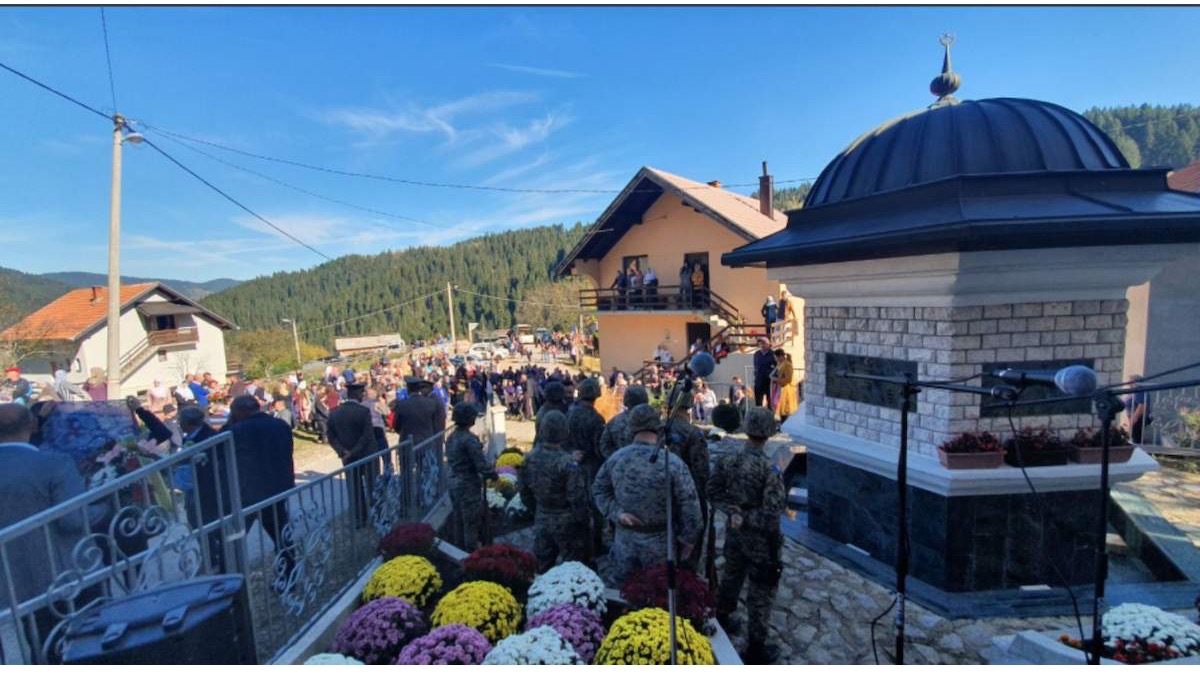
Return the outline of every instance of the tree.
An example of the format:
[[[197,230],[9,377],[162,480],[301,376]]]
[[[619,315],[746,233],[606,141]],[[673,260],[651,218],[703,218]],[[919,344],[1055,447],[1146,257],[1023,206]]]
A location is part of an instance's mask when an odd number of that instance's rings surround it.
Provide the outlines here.
[[[781,211],[788,211],[800,208],[803,206],[804,201],[812,187],[812,183],[808,182],[804,182],[797,186],[783,189],[776,188],[774,192],[774,199],[773,204],[775,208]],[[757,190],[751,193],[751,197],[757,199],[759,195]]]
[[[234,333],[227,343],[227,348],[231,360],[241,363],[246,375],[252,377],[268,377],[296,368],[294,341],[290,331],[279,328],[254,330],[242,330]],[[305,362],[326,356],[328,352],[321,347],[301,342],[301,358]]]
[[[546,327],[556,330],[571,330],[585,312],[579,305],[579,291],[591,288],[591,284],[586,278],[570,277],[562,281],[543,284],[533,288],[527,293],[523,302],[519,303],[516,312],[517,322],[530,324],[536,327]]]

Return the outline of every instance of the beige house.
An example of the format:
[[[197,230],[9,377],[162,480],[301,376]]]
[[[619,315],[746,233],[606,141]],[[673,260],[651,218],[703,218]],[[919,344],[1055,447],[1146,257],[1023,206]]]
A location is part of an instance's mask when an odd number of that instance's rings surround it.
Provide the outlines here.
[[[764,175],[760,180],[762,198],[755,199],[723,189],[718,181],[701,183],[646,166],[639,171],[555,269],[556,276],[575,275],[590,279],[592,289],[581,292],[581,303],[597,311],[600,340],[599,358],[605,373],[614,366],[627,373],[637,373],[663,346],[676,361],[686,356],[690,345],[700,338],[712,346],[722,339],[730,346],[730,356],[723,360],[709,382],[724,385],[735,375],[746,377],[755,337],[768,333],[761,310],[768,295],[778,299],[781,284],[768,280],[765,268],[728,268],[720,262],[721,254],[783,229],[788,216],[771,206],[771,176]],[[791,352],[799,371],[803,369],[803,343],[799,322],[775,326],[776,343]],[[645,274],[653,269],[658,279],[658,287],[622,291],[613,287],[619,271],[632,268]],[[686,264],[688,277],[699,265],[703,282],[689,293],[681,279],[681,270]],[[802,300],[792,299],[793,316],[803,316]]]
[[[169,385],[179,383],[186,374],[210,373],[220,381],[226,374],[224,331],[237,328],[233,324],[160,282],[151,282],[121,286],[120,353],[122,393],[129,394],[146,390],[157,380]],[[69,382],[85,382],[93,369],[105,370],[107,354],[107,287],[90,287],[73,290],[36,311],[0,334],[0,339],[21,357],[18,364],[28,379],[35,382],[52,382],[54,371],[67,370]]]

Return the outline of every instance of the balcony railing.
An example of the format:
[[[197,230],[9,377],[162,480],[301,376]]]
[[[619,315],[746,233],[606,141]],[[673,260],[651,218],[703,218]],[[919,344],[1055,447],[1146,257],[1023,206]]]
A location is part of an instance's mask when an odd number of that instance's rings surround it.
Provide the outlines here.
[[[640,288],[636,290],[622,290],[613,288],[601,289],[586,289],[580,291],[580,303],[583,308],[602,312],[619,311],[664,311],[707,312],[716,314],[730,323],[738,321],[740,314],[732,304],[710,289],[705,288],[689,289],[678,286],[658,286],[653,288]]]
[[[153,347],[158,347],[181,344],[194,343],[198,341],[198,331],[196,327],[184,327],[182,328],[149,331],[147,339],[148,344]]]

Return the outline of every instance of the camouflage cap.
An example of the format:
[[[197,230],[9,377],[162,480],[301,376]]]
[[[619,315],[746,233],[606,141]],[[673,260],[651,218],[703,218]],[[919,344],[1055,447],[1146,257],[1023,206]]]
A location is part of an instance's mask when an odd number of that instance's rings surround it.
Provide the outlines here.
[[[537,421],[537,435],[540,442],[555,445],[560,445],[566,441],[568,436],[568,424],[566,416],[557,410],[549,410],[540,415]]]
[[[658,431],[661,426],[661,422],[659,414],[655,409],[646,403],[642,403],[635,406],[630,410],[628,423],[630,431],[636,434],[645,431]]]
[[[586,401],[593,401],[600,397],[601,393],[599,382],[593,378],[587,378],[578,385],[577,390],[579,399]]]
[[[544,392],[544,397],[546,401],[554,403],[560,403],[564,401],[566,394],[565,386],[560,382],[556,380],[552,380],[545,385]]]
[[[627,409],[631,409],[641,404],[647,404],[649,401],[649,396],[645,387],[640,385],[631,385],[626,388],[623,400],[623,404]]]
[[[480,415],[479,409],[473,404],[465,402],[460,402],[454,406],[452,413],[452,420],[456,425],[463,426],[470,426],[474,424],[476,420]]]
[[[745,432],[749,437],[759,439],[765,439],[774,435],[777,429],[774,413],[769,409],[762,407],[755,407],[748,411],[744,421],[744,426]]]

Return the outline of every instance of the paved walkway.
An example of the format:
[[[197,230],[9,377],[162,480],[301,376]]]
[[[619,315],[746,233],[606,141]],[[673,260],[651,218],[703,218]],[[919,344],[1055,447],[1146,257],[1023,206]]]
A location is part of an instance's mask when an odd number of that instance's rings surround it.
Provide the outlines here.
[[[1115,489],[1135,493],[1148,501],[1160,512],[1163,517],[1189,537],[1195,546],[1200,547],[1200,473],[1189,472],[1163,467],[1158,471],[1146,474],[1135,481],[1118,485]]]

